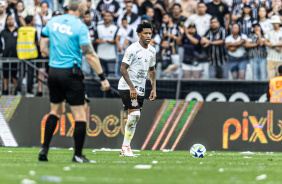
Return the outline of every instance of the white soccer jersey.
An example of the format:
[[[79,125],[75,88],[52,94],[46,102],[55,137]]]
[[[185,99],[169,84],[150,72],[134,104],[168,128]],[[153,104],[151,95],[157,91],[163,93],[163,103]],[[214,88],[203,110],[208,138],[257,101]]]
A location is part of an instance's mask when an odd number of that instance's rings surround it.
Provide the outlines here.
[[[125,53],[124,57],[122,61],[123,62],[129,65],[128,71],[130,79],[138,93],[138,95],[143,96],[145,95],[145,86],[149,68],[155,66],[156,60],[156,51],[154,47],[153,47],[149,44],[147,49],[141,46],[139,42],[135,42],[128,47]],[[125,81],[123,77],[121,77],[121,78],[118,85],[118,89],[121,90],[129,90],[130,88],[126,81]]]

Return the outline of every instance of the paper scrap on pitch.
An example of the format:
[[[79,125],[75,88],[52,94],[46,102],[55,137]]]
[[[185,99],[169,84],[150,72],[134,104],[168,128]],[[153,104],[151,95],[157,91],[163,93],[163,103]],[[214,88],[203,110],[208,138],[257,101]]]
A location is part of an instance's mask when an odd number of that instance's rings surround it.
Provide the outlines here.
[[[263,174],[256,177],[256,179],[257,181],[266,179],[267,177],[267,175],[265,174]]]
[[[253,158],[251,157],[245,156],[242,158]]]
[[[225,169],[221,168],[220,167],[219,172],[224,172],[224,170]]]
[[[255,153],[248,151],[244,152],[240,152],[240,154],[253,155]]]
[[[169,152],[173,150],[167,149],[163,149],[163,152]]]
[[[151,169],[152,167],[152,165],[136,165],[135,164],[134,169]]]
[[[151,162],[153,163],[151,164],[157,164],[159,162],[155,160]]]
[[[73,147],[70,147],[69,150],[73,150]]]
[[[21,182],[21,184],[36,184],[36,181],[27,179],[23,179]]]
[[[63,170],[66,171],[70,171],[72,169],[69,167],[64,167]]]
[[[29,173],[30,176],[32,176],[36,175],[36,172],[32,170],[30,170]]]
[[[94,149],[94,151],[121,151],[121,149],[114,149],[106,148],[102,148],[100,149]],[[132,152],[140,152],[140,150],[132,150]],[[93,151],[92,150],[92,152],[93,152]]]

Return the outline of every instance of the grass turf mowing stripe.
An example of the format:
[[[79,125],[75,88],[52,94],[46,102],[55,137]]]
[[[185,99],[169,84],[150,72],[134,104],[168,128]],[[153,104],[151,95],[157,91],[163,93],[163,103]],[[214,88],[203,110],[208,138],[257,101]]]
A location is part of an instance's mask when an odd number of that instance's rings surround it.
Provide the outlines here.
[[[153,144],[152,150],[156,150],[160,142],[163,137],[163,136],[171,122],[172,122],[174,116],[177,110],[179,105],[180,105],[181,101],[179,100],[178,100],[172,112],[167,120],[167,121],[164,126],[159,135],[154,145]]]

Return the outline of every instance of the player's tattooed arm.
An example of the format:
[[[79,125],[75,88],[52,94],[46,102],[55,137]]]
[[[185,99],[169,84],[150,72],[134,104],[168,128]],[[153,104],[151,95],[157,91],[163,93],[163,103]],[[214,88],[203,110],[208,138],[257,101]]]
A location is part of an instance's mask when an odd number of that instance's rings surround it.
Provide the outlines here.
[[[122,63],[120,70],[121,73],[123,77],[129,86],[130,88],[130,98],[133,99],[137,99],[138,94],[136,90],[129,77],[129,75],[127,70],[129,67],[129,65],[123,62]]]
[[[50,41],[49,37],[42,37],[40,41],[40,49],[42,57],[49,57],[50,47]]]
[[[152,88],[152,89],[149,99],[151,100],[149,101],[153,101],[155,100],[157,96],[156,91],[156,77],[155,66],[151,67],[149,67],[149,77],[151,82]]]
[[[94,53],[94,50],[92,44],[88,44],[86,45],[82,45],[81,48],[83,52],[83,55],[92,54]]]

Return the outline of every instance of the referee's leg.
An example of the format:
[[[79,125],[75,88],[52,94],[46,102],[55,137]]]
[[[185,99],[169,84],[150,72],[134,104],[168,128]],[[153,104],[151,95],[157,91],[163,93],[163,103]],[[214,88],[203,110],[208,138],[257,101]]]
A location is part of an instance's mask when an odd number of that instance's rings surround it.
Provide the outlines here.
[[[82,151],[85,138],[86,134],[86,112],[87,104],[86,101],[84,105],[71,105],[70,107],[73,117],[75,121],[74,139],[75,145],[75,150],[74,157],[82,157]]]
[[[44,142],[40,151],[39,156],[39,161],[48,161],[47,156],[49,148],[49,147],[52,137],[53,134],[57,125],[57,122],[64,111],[65,105],[64,101],[60,103],[51,103],[51,109],[45,125],[44,138]]]

